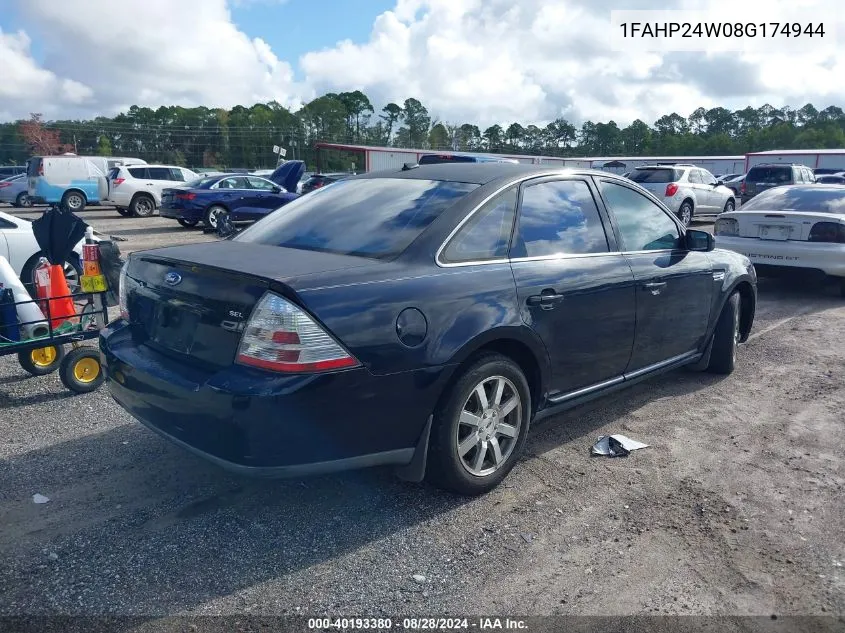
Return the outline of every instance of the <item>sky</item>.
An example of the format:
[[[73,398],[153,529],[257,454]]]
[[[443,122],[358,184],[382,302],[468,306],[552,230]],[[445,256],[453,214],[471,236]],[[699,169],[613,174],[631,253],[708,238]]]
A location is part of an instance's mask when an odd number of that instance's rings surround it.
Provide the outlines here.
[[[574,122],[613,120],[623,126],[638,118],[651,124],[661,115],[675,111],[687,117],[695,108],[760,106],[845,105],[845,13],[829,0],[491,0],[147,0],[127,4],[110,0],[0,0],[0,120],[14,120],[39,111],[47,120],[114,115],[134,104],[155,107],[166,105],[228,107],[275,100],[294,110],[324,92],[363,90],[378,111],[387,103],[416,97],[439,119],[449,123],[506,124],[513,122],[543,124],[560,116]],[[687,10],[712,21],[792,22],[824,24],[825,37],[733,39],[726,48],[706,43],[697,51],[646,50],[641,40],[620,40],[610,11],[625,9]]]

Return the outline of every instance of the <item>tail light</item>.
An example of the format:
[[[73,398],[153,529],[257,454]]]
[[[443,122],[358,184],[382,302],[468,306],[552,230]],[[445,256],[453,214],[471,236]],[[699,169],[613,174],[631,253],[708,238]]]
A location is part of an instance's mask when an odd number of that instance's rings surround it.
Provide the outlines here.
[[[126,180],[123,178],[116,178],[112,180],[113,185],[116,186],[117,186],[123,183]]]
[[[12,183],[6,182],[0,182],[0,189],[10,187]]]
[[[678,189],[678,185],[675,183],[671,183],[667,185],[665,192],[665,197],[673,197],[677,193]]]
[[[746,185],[747,184],[743,181],[740,187],[740,192],[741,194],[745,194],[747,190]]]
[[[812,227],[807,240],[813,242],[836,243],[845,243],[845,224],[834,222],[817,222]]]
[[[297,373],[314,372],[358,366],[359,362],[353,357],[304,311],[286,299],[272,293],[267,293],[262,298],[247,322],[237,353],[236,362],[272,371]]]
[[[176,194],[175,195],[175,199],[180,200],[186,200],[188,201],[193,200],[197,197],[195,193],[178,193]]]
[[[739,235],[738,222],[735,218],[718,218],[715,223],[714,228],[714,234],[718,236],[735,236]]]

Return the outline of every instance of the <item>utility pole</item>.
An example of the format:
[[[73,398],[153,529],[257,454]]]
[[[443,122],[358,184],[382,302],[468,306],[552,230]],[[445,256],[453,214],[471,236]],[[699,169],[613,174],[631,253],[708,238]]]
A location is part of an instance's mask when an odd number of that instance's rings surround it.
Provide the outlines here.
[[[78,154],[77,142],[77,138],[75,134],[73,135],[74,153],[77,154]]]

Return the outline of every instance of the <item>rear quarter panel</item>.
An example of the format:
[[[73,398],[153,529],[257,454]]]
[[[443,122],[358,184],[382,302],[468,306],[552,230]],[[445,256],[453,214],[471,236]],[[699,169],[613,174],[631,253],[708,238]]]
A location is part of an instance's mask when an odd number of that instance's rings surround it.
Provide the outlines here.
[[[344,274],[332,273],[332,283],[311,283],[306,287],[297,281],[299,299],[372,373],[385,374],[429,367],[458,364],[484,344],[500,338],[515,339],[533,351],[543,372],[548,364],[548,356],[542,343],[522,322],[518,308],[514,280],[508,264],[492,264],[483,266],[449,269],[407,267],[399,274],[381,278],[378,273],[366,281],[343,281]],[[420,346],[408,347],[400,341],[397,332],[397,318],[405,308],[415,308],[424,314],[427,325],[427,334]],[[348,276],[360,275],[360,271],[349,271]]]

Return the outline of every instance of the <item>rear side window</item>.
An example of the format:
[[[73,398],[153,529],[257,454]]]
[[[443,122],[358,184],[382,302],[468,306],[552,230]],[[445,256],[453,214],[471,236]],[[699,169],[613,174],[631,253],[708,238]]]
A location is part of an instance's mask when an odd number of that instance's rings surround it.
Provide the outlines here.
[[[442,213],[477,188],[477,184],[404,178],[366,178],[340,181],[328,187],[318,189],[287,204],[284,213],[272,213],[234,238],[238,241],[380,259],[391,259],[402,253]]]
[[[149,175],[149,179],[154,180],[170,180],[170,171],[168,168],[160,167],[149,167],[147,170]]]
[[[133,178],[144,179],[148,178],[147,173],[147,168],[143,167],[133,167],[128,169],[128,171]]]
[[[496,196],[480,208],[461,228],[452,239],[442,254],[443,261],[451,263],[500,259],[507,258],[517,198],[517,187],[512,188]]]
[[[174,181],[183,182],[185,181],[185,177],[181,169],[175,168],[171,168],[167,171],[169,171],[170,180]]]
[[[752,167],[745,179],[750,182],[773,183],[780,183],[785,184],[792,181],[792,168],[788,166],[771,166],[767,167]]]
[[[690,170],[688,174],[688,182],[695,184],[703,184],[703,179],[702,179],[698,170]]]
[[[680,171],[668,168],[659,168],[657,169],[636,169],[627,177],[637,183],[667,183],[674,182],[680,179]]]
[[[608,252],[608,243],[595,201],[586,182],[579,180],[569,180],[540,183],[526,187],[523,192],[514,244],[511,253],[511,258],[544,256],[560,254],[582,254]]]
[[[640,251],[673,249],[680,247],[680,233],[677,226],[664,210],[647,198],[636,191],[612,182],[601,181],[601,192],[606,204],[615,217],[622,238],[625,251]]]
[[[742,206],[742,210],[749,210],[809,212],[845,213],[845,189],[824,187],[815,184],[811,186],[797,187],[783,187],[767,190],[756,196]]]

